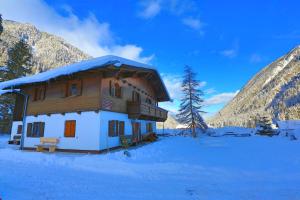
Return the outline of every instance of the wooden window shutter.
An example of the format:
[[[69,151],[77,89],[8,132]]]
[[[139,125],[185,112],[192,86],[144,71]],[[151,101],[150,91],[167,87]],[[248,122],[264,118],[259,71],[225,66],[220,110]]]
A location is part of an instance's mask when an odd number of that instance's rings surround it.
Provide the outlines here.
[[[124,135],[125,124],[124,121],[120,121],[119,124],[119,135]]]
[[[27,123],[27,137],[31,137],[32,135],[32,123]]]
[[[38,92],[38,88],[35,87],[34,90],[34,92],[33,96],[32,101],[37,101]]]
[[[119,121],[115,120],[115,125],[114,136],[118,136],[119,130]]]
[[[18,125],[17,130],[17,134],[21,134],[22,132],[22,125]]]
[[[118,136],[119,128],[119,121],[115,120],[110,120],[109,123],[109,137],[113,137]]]
[[[77,84],[78,90],[77,89],[78,94],[76,95],[82,95],[83,83],[82,79],[81,79],[79,80],[78,81],[78,86]]]
[[[65,122],[65,129],[64,136],[67,137],[75,137],[76,125],[76,121],[74,120],[68,120],[66,121]]]
[[[32,135],[30,136],[34,137],[37,137],[38,133],[38,123],[36,122],[34,122],[32,126],[33,126],[32,131]]]
[[[45,123],[44,122],[40,122],[39,129],[39,137],[44,137],[44,135]]]
[[[67,121],[65,121],[65,130],[64,135],[65,137],[69,137],[70,133],[70,123]]]
[[[115,83],[115,97],[120,98],[121,98],[121,89],[122,89],[120,85],[117,83]]]
[[[63,87],[64,87],[63,90],[63,97],[68,97],[69,95],[69,84],[70,83],[66,82]]]
[[[46,96],[46,91],[47,87],[45,84],[42,88],[42,95],[41,99],[44,100]]]
[[[114,136],[114,132],[115,122],[114,120],[110,120],[109,123],[109,127],[108,128],[109,130],[108,131],[109,137],[113,137]]]
[[[76,127],[76,121],[74,120],[72,121],[71,122],[71,136],[74,137],[75,137]]]
[[[109,92],[110,96],[113,96],[112,87],[112,81],[109,81]]]

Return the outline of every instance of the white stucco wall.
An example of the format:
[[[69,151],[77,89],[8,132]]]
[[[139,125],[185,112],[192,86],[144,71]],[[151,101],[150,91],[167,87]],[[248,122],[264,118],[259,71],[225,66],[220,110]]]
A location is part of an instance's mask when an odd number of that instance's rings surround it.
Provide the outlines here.
[[[53,114],[49,116],[45,115],[33,116],[26,116],[26,125],[25,130],[27,130],[27,123],[38,122],[45,122],[44,137],[54,137],[59,139],[58,148],[63,149],[89,150],[99,150],[100,121],[99,117],[99,113],[93,112],[82,112],[81,114],[75,113],[66,113],[65,115],[57,114]],[[76,120],[76,129],[74,138],[64,137],[64,133],[65,123],[66,120]],[[27,137],[25,133],[24,147],[35,147],[35,145],[40,143],[39,138]]]
[[[129,119],[127,114],[111,112],[107,111],[101,111],[100,114],[100,121],[101,119],[100,126],[101,131],[100,140],[100,150],[115,147],[120,145],[120,141],[119,137],[108,137],[108,121],[111,120],[115,120],[124,121],[125,125],[125,130],[124,128],[125,135],[132,135],[132,124],[131,124],[133,121],[142,123],[141,124],[141,133],[144,134],[146,133],[146,123],[151,121],[139,120],[135,120]],[[153,126],[153,131],[156,131],[156,123],[152,121]]]
[[[18,134],[17,133],[18,125],[22,125],[22,121],[14,121],[12,124],[11,133],[11,137],[10,135],[11,141],[13,139],[14,135]]]
[[[26,133],[27,131],[27,124],[35,122],[45,122],[44,137],[53,137],[59,139],[58,148],[61,149],[84,150],[103,150],[109,148],[120,146],[120,141],[119,137],[108,137],[108,120],[115,120],[124,121],[125,125],[125,135],[132,135],[132,121],[139,122],[141,125],[141,133],[144,134],[146,133],[146,123],[151,122],[153,125],[153,131],[156,131],[156,122],[152,121],[138,120],[133,120],[129,119],[127,114],[105,111],[100,111],[99,113],[93,112],[82,112],[81,114],[75,113],[66,113],[65,115],[59,114],[53,114],[49,116],[45,115],[31,116],[26,116],[26,122],[24,143],[24,147],[36,148],[34,146],[40,143],[40,139],[38,138],[27,137]],[[64,137],[65,121],[67,120],[76,120],[76,129],[74,138]],[[13,122],[12,135],[17,132],[17,126],[23,122]]]

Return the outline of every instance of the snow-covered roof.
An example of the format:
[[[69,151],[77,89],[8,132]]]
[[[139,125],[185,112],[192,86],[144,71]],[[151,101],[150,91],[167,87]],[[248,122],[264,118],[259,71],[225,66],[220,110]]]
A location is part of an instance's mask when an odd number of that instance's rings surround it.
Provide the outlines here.
[[[98,68],[105,67],[109,65],[113,65],[117,67],[121,67],[123,65],[132,66],[138,68],[149,69],[154,71],[159,77],[161,81],[167,96],[167,99],[170,100],[170,97],[166,88],[160,75],[154,67],[146,64],[134,61],[120,57],[111,55],[99,57],[64,66],[60,67],[44,72],[34,75],[28,76],[7,81],[0,83],[0,90],[8,89],[11,88],[15,88],[22,85],[35,83],[44,82],[56,78],[60,76],[68,75],[82,71]]]

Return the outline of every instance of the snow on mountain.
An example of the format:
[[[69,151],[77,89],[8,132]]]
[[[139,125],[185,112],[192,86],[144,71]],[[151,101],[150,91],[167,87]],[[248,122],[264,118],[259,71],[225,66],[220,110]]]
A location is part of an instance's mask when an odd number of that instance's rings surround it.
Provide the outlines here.
[[[26,37],[28,44],[32,47],[33,59],[33,66],[32,71],[36,73],[69,64],[90,58],[90,56],[84,53],[80,50],[64,41],[62,38],[52,35],[48,33],[39,31],[36,27],[30,24],[25,24],[13,21],[7,20],[3,20],[4,31],[1,36],[0,45],[0,66],[5,66],[7,59],[7,55],[8,49],[12,47],[21,37]]]
[[[275,120],[281,120],[300,119],[300,46],[297,46],[289,52],[264,68],[251,79],[243,88],[222,110],[209,120],[209,124],[216,126],[224,126],[228,125],[252,127],[255,126],[255,118],[259,115],[266,115],[270,116]]]

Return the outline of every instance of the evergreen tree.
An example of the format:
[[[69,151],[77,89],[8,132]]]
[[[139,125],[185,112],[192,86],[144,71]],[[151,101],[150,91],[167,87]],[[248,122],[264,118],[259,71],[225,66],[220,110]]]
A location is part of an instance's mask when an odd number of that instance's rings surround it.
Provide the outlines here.
[[[263,135],[268,135],[270,136],[274,134],[274,131],[271,125],[272,125],[272,122],[270,118],[266,116],[262,116],[258,117],[256,124],[257,124],[257,129],[256,134]]]
[[[4,28],[3,29],[2,19],[2,15],[0,13],[0,37],[3,32]]]
[[[24,38],[21,38],[12,48],[8,50],[8,57],[7,66],[0,67],[0,81],[5,81],[17,78],[22,77],[30,73],[31,73],[32,59],[31,49]],[[12,113],[14,105],[15,100],[15,96],[12,94],[0,95],[0,131],[9,132],[10,127],[9,126],[12,120]]]
[[[31,73],[32,59],[31,47],[27,44],[26,39],[22,38],[12,47],[12,48],[8,50],[8,59],[6,68],[2,70],[3,76],[3,80],[9,80],[25,76]]]
[[[183,99],[182,97],[180,107],[178,115],[177,116],[179,122],[185,125],[189,128],[191,132],[193,137],[196,137],[196,129],[199,128],[203,130],[204,130],[208,127],[207,126],[203,119],[201,115],[205,111],[202,111],[203,99],[202,100],[203,92],[198,88],[200,87],[200,83],[199,81],[195,79],[196,75],[192,70],[190,66],[185,66],[184,72],[183,81],[181,86],[183,94]]]

